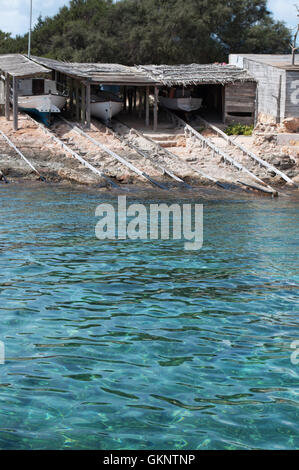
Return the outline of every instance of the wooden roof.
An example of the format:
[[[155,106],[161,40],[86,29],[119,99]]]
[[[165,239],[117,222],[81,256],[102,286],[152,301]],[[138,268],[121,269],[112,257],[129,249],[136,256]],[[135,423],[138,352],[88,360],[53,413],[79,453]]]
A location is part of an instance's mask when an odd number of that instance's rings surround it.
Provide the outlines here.
[[[220,84],[224,85],[239,82],[251,81],[254,82],[255,80],[247,70],[232,65],[222,64],[190,64],[188,65],[147,65],[137,67],[146,73],[153,79],[167,86],[182,86],[206,84]]]
[[[34,62],[27,57],[21,54],[7,54],[5,55],[0,55],[0,70],[5,73],[7,73],[13,77],[23,78],[28,77],[33,77],[45,73],[49,73],[50,71],[49,69],[41,65]]]
[[[7,55],[0,55],[0,70],[8,73],[12,76],[22,78],[31,77],[54,70],[82,81],[88,81],[92,84],[138,85],[142,86],[151,85],[182,86],[206,84],[226,84],[238,82],[255,81],[248,71],[234,65],[220,64],[210,64],[204,65],[200,64],[178,65],[144,65],[132,67],[126,66],[120,64],[74,63],[61,62],[57,60],[32,56],[30,60],[26,56],[19,54],[9,54]]]
[[[119,64],[86,63],[68,63],[46,58],[36,57],[31,57],[35,62],[74,78],[85,79],[91,81],[91,83],[129,85],[153,85],[157,82],[144,72],[136,67],[130,67]]]

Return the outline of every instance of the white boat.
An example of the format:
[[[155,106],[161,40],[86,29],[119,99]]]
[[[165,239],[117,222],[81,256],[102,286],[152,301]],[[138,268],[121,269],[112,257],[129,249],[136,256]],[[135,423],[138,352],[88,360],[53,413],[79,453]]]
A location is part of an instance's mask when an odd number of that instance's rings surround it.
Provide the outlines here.
[[[55,81],[46,79],[25,79],[19,80],[18,95],[18,104],[19,108],[30,113],[37,114],[47,126],[50,124],[50,118],[52,113],[60,113],[66,102],[67,97],[65,96],[57,90],[57,86]]]
[[[197,110],[201,107],[203,99],[202,98],[184,97],[177,98],[177,97],[172,98],[162,97],[164,96],[159,96],[159,101],[161,105],[169,109],[182,111],[189,112]]]
[[[18,96],[18,103],[19,107],[26,109],[35,109],[40,112],[57,113],[61,112],[61,110],[66,102],[66,98],[62,96],[49,94],[50,95],[28,96]]]
[[[121,111],[123,106],[123,101],[117,96],[108,92],[102,91],[91,96],[91,115],[95,117],[105,121],[105,122],[109,122],[112,118],[115,115]]]

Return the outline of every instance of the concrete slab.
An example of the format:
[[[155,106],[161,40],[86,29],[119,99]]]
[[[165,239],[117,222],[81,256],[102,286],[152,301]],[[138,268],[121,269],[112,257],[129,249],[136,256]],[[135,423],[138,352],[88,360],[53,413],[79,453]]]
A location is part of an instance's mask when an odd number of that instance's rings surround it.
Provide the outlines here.
[[[299,134],[297,133],[279,133],[281,134],[277,134],[277,144],[280,145],[299,146]]]

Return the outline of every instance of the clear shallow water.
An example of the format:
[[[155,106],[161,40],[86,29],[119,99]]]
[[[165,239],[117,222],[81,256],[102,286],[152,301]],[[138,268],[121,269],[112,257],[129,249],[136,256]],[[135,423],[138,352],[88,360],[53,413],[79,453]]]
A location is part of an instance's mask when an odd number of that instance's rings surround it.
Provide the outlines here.
[[[98,195],[48,186],[28,188],[0,185],[0,339],[6,344],[6,363],[0,366],[0,449],[290,449],[299,448],[299,411],[298,388],[299,366],[290,362],[290,342],[299,339],[298,321],[299,265],[299,201],[262,199],[255,201],[205,201],[204,206],[204,246],[200,252],[186,252],[179,241],[160,242],[100,241],[94,237],[95,207],[102,201]]]

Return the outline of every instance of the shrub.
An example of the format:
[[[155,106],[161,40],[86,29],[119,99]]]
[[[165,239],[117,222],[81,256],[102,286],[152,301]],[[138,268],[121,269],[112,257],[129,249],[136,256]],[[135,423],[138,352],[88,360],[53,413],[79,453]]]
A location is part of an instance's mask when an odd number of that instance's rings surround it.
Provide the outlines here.
[[[240,135],[251,136],[254,126],[252,125],[243,125],[239,123],[234,123],[232,124],[226,128],[224,132],[228,135]]]

